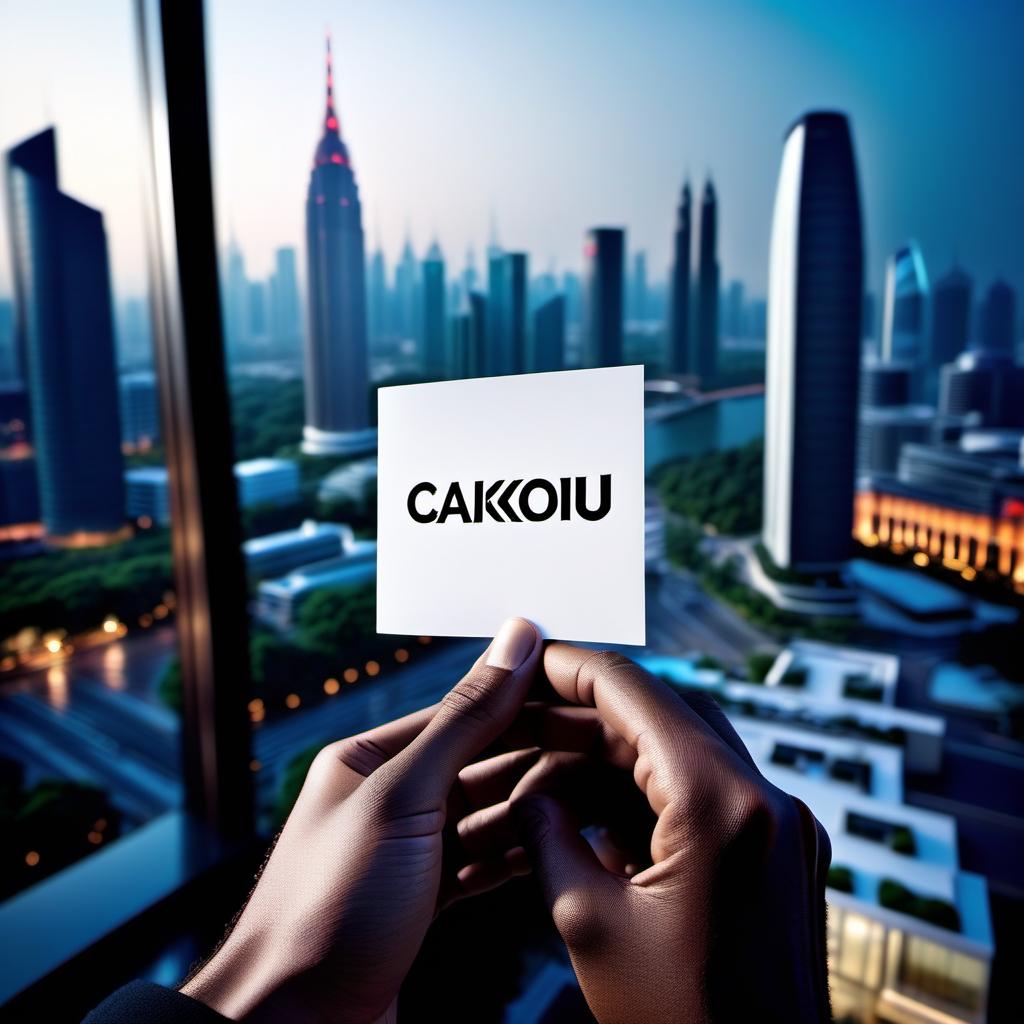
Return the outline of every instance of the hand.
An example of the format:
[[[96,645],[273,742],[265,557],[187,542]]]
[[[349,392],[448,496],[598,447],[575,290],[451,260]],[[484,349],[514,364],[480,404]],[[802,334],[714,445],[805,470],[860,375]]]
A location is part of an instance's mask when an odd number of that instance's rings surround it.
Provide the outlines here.
[[[471,670],[438,705],[329,746],[317,755],[293,810],[238,921],[214,956],[182,987],[182,991],[232,1019],[337,1022],[394,1019],[397,992],[439,907],[457,897],[483,891],[529,869],[521,849],[501,850],[491,859],[452,860],[442,830],[478,806],[493,803],[491,774],[507,772],[508,758],[475,763],[457,786],[460,771],[506,730],[520,709],[539,662],[541,643],[536,629],[523,619],[509,620]]]
[[[513,746],[534,742],[548,751],[506,782],[506,802],[468,815],[458,826],[464,847],[478,857],[520,844],[525,846],[592,1013],[602,1022],[693,1022],[759,1020],[793,1023],[829,1021],[823,890],[831,852],[826,835],[804,804],[772,786],[759,772],[718,705],[700,694],[682,696],[624,657],[555,643],[545,649],[542,666],[555,693],[573,707],[528,707],[505,739]],[[579,831],[590,824],[605,829],[592,847]]]

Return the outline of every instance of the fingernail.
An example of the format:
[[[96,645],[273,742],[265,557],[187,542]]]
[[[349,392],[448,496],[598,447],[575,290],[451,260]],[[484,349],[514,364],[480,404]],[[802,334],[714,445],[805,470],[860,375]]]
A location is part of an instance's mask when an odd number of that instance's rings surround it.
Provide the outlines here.
[[[487,666],[513,671],[523,664],[533,650],[538,635],[532,624],[521,618],[507,619],[496,635],[489,648],[486,662]]]

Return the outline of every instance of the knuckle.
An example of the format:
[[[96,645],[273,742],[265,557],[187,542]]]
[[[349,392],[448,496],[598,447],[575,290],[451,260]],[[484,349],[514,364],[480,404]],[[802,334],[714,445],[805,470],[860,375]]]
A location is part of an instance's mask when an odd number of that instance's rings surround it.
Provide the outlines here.
[[[491,725],[496,717],[495,699],[498,691],[497,680],[491,673],[485,672],[475,677],[463,679],[443,697],[437,714],[444,720],[470,719],[485,725]]]
[[[356,735],[340,741],[321,751],[321,755],[332,750],[332,761],[341,763],[361,775],[368,776],[387,760],[387,752],[378,744],[366,735]]]
[[[551,910],[552,920],[566,944],[577,953],[590,949],[604,948],[608,944],[610,928],[610,923],[606,916],[600,913],[586,893],[575,889],[571,889],[560,894],[553,903]]]

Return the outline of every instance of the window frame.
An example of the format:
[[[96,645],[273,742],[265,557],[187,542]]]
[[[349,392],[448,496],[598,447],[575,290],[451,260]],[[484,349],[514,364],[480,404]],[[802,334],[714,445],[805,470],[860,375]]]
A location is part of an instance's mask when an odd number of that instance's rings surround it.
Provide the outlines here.
[[[178,647],[184,685],[181,724],[184,807],[161,816],[0,905],[0,935],[20,935],[21,955],[7,966],[0,991],[0,1007],[52,1011],[83,998],[83,992],[60,992],[56,980],[90,969],[89,982],[100,994],[123,981],[118,964],[99,954],[123,938],[155,955],[167,937],[156,934],[158,922],[178,919],[168,908],[194,906],[196,887],[257,857],[260,844],[255,824],[248,697],[250,670],[247,592],[234,466],[234,448],[220,303],[211,166],[203,0],[132,0],[144,133],[144,224],[154,348],[170,494]],[[204,901],[178,930],[194,930],[203,910],[218,914]]]

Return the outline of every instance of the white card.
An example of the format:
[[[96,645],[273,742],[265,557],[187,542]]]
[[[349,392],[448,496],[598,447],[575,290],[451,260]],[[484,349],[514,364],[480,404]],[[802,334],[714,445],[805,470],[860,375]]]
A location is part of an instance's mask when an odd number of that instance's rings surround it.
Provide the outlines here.
[[[523,616],[536,624],[545,638],[643,645],[645,641],[643,366],[628,366],[495,377],[382,388],[378,391],[378,533],[377,630],[384,634],[491,637],[508,616]]]

